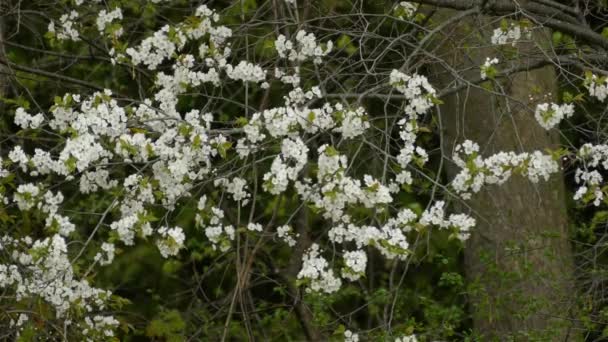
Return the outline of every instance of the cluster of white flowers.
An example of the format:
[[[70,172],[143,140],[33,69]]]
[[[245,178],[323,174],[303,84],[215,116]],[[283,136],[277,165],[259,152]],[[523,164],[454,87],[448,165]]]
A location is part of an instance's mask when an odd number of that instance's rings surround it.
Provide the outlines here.
[[[296,245],[296,241],[294,237],[293,231],[291,227],[287,225],[285,225],[277,227],[277,234],[279,238],[280,239],[284,241],[288,246],[293,247]],[[299,234],[295,234],[295,237],[299,236]]]
[[[100,11],[96,20],[96,24],[99,31],[103,33],[107,26],[115,20],[123,20],[122,10],[120,8],[116,8],[109,12],[104,9]],[[118,31],[120,32],[115,33],[116,36],[121,36],[123,31]]]
[[[398,3],[398,4],[395,8],[395,13],[398,18],[402,20],[411,19],[418,9],[419,5],[416,3],[402,1]]]
[[[304,143],[298,136],[296,139],[287,138],[283,140],[281,148],[281,154],[275,158],[268,173],[264,174],[264,189],[272,194],[278,194],[285,191],[290,181],[296,180],[299,173],[306,164],[307,160],[308,147]]]
[[[127,130],[127,117],[124,108],[120,106],[116,100],[111,98],[112,92],[106,89],[103,93],[97,92],[90,97],[80,103],[80,111],[73,113],[76,117],[70,122],[69,126],[80,134],[84,134],[91,133],[96,135],[114,138],[126,132]]]
[[[28,210],[32,208],[36,205],[38,199],[37,198],[40,193],[38,186],[31,183],[26,183],[28,184],[23,184],[19,185],[15,194],[14,195],[14,201],[17,205],[19,209],[23,211]]]
[[[151,70],[155,70],[159,64],[163,62],[163,60],[170,57],[175,52],[176,48],[175,44],[170,39],[168,33],[170,28],[168,25],[163,27],[160,31],[155,32],[154,36],[145,39],[137,49],[133,48],[129,48],[125,51],[131,58],[132,61],[136,64],[143,63]],[[177,40],[181,43],[185,38],[177,36]]]
[[[355,333],[350,330],[346,330],[344,333],[344,342],[358,342],[360,341],[359,334]],[[418,342],[416,335],[411,334],[413,335],[403,336],[399,337],[395,339],[395,342]]]
[[[420,147],[416,147],[415,145],[417,126],[415,119],[407,120],[402,118],[398,123],[401,128],[399,134],[400,138],[404,143],[397,156],[397,161],[402,170],[396,175],[395,182],[390,185],[391,189],[398,189],[398,186],[402,184],[411,184],[412,182],[411,172],[407,171],[406,169],[412,160],[416,160],[418,165],[421,166],[425,164],[428,160],[428,155],[425,150]]]
[[[247,140],[252,143],[257,143],[267,137],[261,132],[261,127],[264,127],[272,137],[278,137],[287,136],[297,123],[297,117],[295,112],[292,108],[286,107],[279,107],[266,110],[264,112],[254,114],[250,121],[244,128]]]
[[[358,226],[352,223],[341,223],[332,228],[329,232],[330,241],[337,243],[355,242],[358,248],[362,248],[363,246],[372,245],[380,251],[386,258],[391,259],[397,258],[403,260],[405,260],[409,254],[409,245],[405,234],[411,230],[411,226],[406,222],[401,221],[408,218],[399,213],[397,218],[392,218],[383,226],[379,228],[372,226]],[[416,219],[416,214],[412,216]]]
[[[495,73],[495,69],[492,66],[498,64],[499,62],[498,58],[494,58],[490,59],[491,58],[487,57],[485,62],[484,63],[481,67],[480,76],[482,80],[486,80],[488,77],[492,79]]]
[[[396,342],[418,342],[416,335],[407,335],[409,336],[404,336],[396,338],[395,341]]]
[[[419,220],[419,224],[426,226],[432,225],[444,229],[451,227],[456,228],[456,237],[463,241],[469,238],[470,229],[474,227],[476,223],[475,219],[465,214],[451,214],[446,220],[445,215],[445,202],[441,201],[437,201],[431,207],[424,211]]]
[[[310,60],[317,65],[332,49],[332,42],[318,43],[314,34],[299,30],[292,41],[281,35],[275,42],[276,51],[290,66],[275,71],[276,80],[291,86],[281,105],[245,115],[242,129],[217,128],[218,112],[193,109],[186,113],[179,112],[178,97],[195,87],[221,87],[224,82],[253,82],[267,88],[267,69],[244,60],[233,66],[229,61],[231,29],[217,25],[219,15],[205,6],[199,6],[193,17],[183,22],[166,26],[126,50],[125,60],[154,71],[166,62],[162,72],[155,72],[153,94],[132,105],[118,99],[108,90],[87,96],[68,94],[56,99],[48,114],[29,115],[23,107],[17,110],[14,122],[23,128],[40,128],[43,124],[63,139],[61,144],[47,151],[37,147],[31,157],[18,145],[8,155],[15,172],[21,171],[31,177],[52,176],[70,182],[75,180],[82,195],[111,189],[116,199],[108,208],[99,236],[109,232],[110,239],[88,245],[96,250],[92,266],[112,264],[118,247],[114,244],[134,245],[136,238],[152,237],[163,257],[175,256],[186,245],[183,228],[157,224],[154,213],[164,209],[169,214],[201,189],[212,196],[200,195],[195,220],[214,250],[229,251],[237,234],[231,212],[223,212],[225,200],[234,200],[244,207],[250,203],[251,175],[248,165],[256,165],[263,180],[262,189],[273,195],[283,194],[291,184],[304,204],[312,207],[333,225],[329,233],[330,243],[349,244],[343,251],[343,267],[339,275],[332,269],[334,265],[322,256],[321,248],[315,243],[304,255],[302,268],[297,277],[311,291],[330,293],[338,291],[344,278],[353,281],[364,275],[367,262],[366,246],[373,246],[388,258],[406,259],[410,255],[408,237],[420,226],[454,230],[456,238],[465,240],[476,221],[464,214],[445,215],[444,202],[436,202],[421,214],[391,206],[402,184],[412,184],[412,176],[407,169],[412,162],[421,167],[428,159],[427,151],[415,144],[419,117],[428,113],[436,102],[436,92],[425,77],[415,74],[411,76],[395,70],[390,74],[390,83],[405,96],[404,115],[398,122],[401,145],[396,164],[386,169],[396,170],[394,178],[364,174],[355,177],[350,172],[349,157],[337,150],[344,141],[364,136],[371,126],[365,108],[348,103],[324,102],[321,87],[301,88],[299,64]],[[67,256],[66,239],[77,229],[61,208],[64,195],[46,190],[45,182],[21,184],[7,194],[20,210],[38,210],[45,215],[47,229],[54,234],[52,240],[36,241],[32,250],[35,255],[21,256],[32,269],[26,279],[56,279],[52,289],[62,286],[69,295],[40,294],[43,289],[22,291],[22,296],[39,295],[55,304],[62,315],[72,305],[85,305],[94,300],[92,307],[103,308],[99,295],[105,292],[87,287],[86,281],[76,281]],[[86,317],[81,329],[91,334],[101,331],[108,337],[117,323],[111,316]],[[62,17],[57,39],[78,39],[75,22],[79,13],[73,12]],[[12,286],[26,277],[15,265],[0,265],[0,287]],[[104,32],[122,17],[122,11],[117,8],[111,11],[102,10],[96,18],[97,30]],[[288,224],[276,227],[276,237],[291,247],[295,246],[297,236]],[[543,177],[538,169],[546,166],[530,157],[526,162],[529,177]],[[44,264],[49,257],[43,250],[51,242],[53,259],[69,277]],[[361,210],[373,213],[375,226],[350,217]],[[239,178],[226,174],[226,167],[233,167],[244,164]],[[265,229],[260,223],[248,222],[246,230],[257,234]],[[401,2],[407,18],[417,10],[413,4]],[[315,150],[309,150],[311,138],[325,143]],[[0,168],[0,177],[7,176],[8,171]],[[352,341],[359,335],[351,334]]]
[[[177,254],[181,248],[183,248],[185,239],[185,235],[181,227],[177,227],[171,228],[163,226],[164,227],[159,228],[158,232],[161,238],[162,239],[157,240],[157,245],[162,256],[166,258],[170,256],[178,255]]]
[[[219,245],[219,250],[223,252],[227,251],[231,247],[231,243],[235,238],[235,228],[231,225],[223,225],[222,221],[223,221],[225,215],[223,211],[216,207],[208,206],[206,196],[202,196],[199,200],[197,207],[198,211],[195,219],[198,226],[204,228],[206,237],[211,241],[214,251]]]
[[[331,269],[327,260],[321,256],[321,252],[319,247],[317,244],[313,244],[303,256],[303,261],[302,268],[297,276],[298,280],[309,282],[309,287],[305,290],[310,291],[330,293],[336,292],[341,286],[341,282],[340,278],[336,277]]]
[[[391,84],[406,96],[405,113],[407,117],[399,121],[401,138],[405,143],[397,159],[403,169],[396,177],[397,183],[384,184],[370,175],[365,175],[362,182],[347,175],[348,159],[346,155],[341,155],[333,146],[323,145],[317,149],[316,179],[305,177],[295,181],[296,190],[303,200],[313,204],[324,217],[333,221],[335,225],[329,232],[330,241],[336,243],[355,242],[359,250],[345,252],[342,275],[345,279],[354,280],[361,276],[365,269],[366,259],[365,253],[361,248],[372,245],[388,258],[405,259],[409,254],[406,233],[412,231],[414,225],[435,226],[445,229],[454,229],[454,236],[462,240],[468,238],[470,229],[475,225],[475,220],[465,214],[453,214],[445,219],[443,202],[438,202],[419,217],[408,209],[398,212],[396,217],[389,217],[381,228],[370,226],[359,226],[351,223],[348,208],[358,205],[380,211],[385,210],[382,205],[392,203],[391,192],[399,190],[398,184],[411,182],[411,175],[405,169],[413,159],[422,166],[429,158],[425,150],[415,146],[416,134],[418,127],[416,120],[418,116],[426,113],[433,105],[435,90],[424,77],[418,75],[408,76],[395,70],[391,75]],[[363,123],[364,111],[350,113],[341,106],[323,106],[322,111],[306,109],[303,115],[298,115],[298,108],[290,107],[268,110],[260,115],[254,115],[245,128],[248,142],[257,144],[268,137],[281,137],[295,135],[298,128],[311,133],[311,126],[306,122],[316,122],[326,131],[341,122],[341,127],[332,129],[346,138],[362,134],[368,126]],[[321,288],[317,282],[311,280],[323,279],[326,283],[328,278],[335,284],[339,279],[325,270],[329,265],[321,256],[318,247],[313,246],[311,253],[304,257],[305,263],[301,277],[310,280],[308,290],[317,291]],[[282,165],[283,159],[280,155],[275,160],[265,179],[274,181],[266,190],[272,193],[278,188],[277,194],[284,191],[291,177]],[[287,106],[302,103],[302,99],[315,97],[306,95],[301,90],[295,89],[286,100]],[[344,121],[355,122],[356,130],[350,122],[345,125]],[[268,130],[268,135],[261,132],[264,127]]]
[[[367,263],[367,254],[362,250],[358,250],[356,251],[348,251],[343,254],[344,264],[345,265],[342,269],[342,276],[350,281],[354,281],[360,278],[365,272],[366,267]]]
[[[409,256],[409,244],[407,241],[406,234],[414,230],[414,227],[429,227],[436,226],[442,229],[452,229],[455,237],[461,240],[465,240],[469,237],[470,229],[475,226],[475,220],[469,216],[464,214],[452,214],[447,218],[445,218],[444,201],[439,201],[426,210],[419,216],[409,209],[403,209],[394,216],[388,219],[383,226],[379,228],[371,226],[358,226],[352,223],[341,223],[332,228],[328,233],[330,241],[340,244],[348,242],[354,242],[358,248],[371,245],[378,249],[386,258],[391,259],[397,258],[404,260]]]
[[[228,77],[234,80],[240,80],[244,82],[264,82],[266,78],[266,70],[264,70],[259,66],[242,60],[239,64],[234,67],[231,65],[226,65],[226,73]],[[263,88],[267,87],[269,83],[263,83]]]
[[[100,263],[100,265],[108,265],[112,263],[114,259],[115,255],[115,248],[114,244],[104,242],[101,246],[101,250],[102,252],[97,253],[94,258],[94,260]]]
[[[244,128],[246,137],[238,141],[237,150],[242,159],[249,154],[249,150],[254,149],[262,141],[268,138],[276,138],[294,136],[301,130],[307,133],[314,133],[326,131],[341,133],[344,139],[350,139],[361,135],[370,127],[365,109],[361,107],[355,109],[347,108],[339,102],[333,105],[326,103],[320,108],[310,108],[303,103],[309,100],[322,97],[318,87],[314,87],[310,90],[305,92],[300,88],[293,89],[285,99],[286,106],[268,109],[260,113],[255,113]],[[264,134],[264,129],[268,131],[268,135]]]
[[[130,215],[123,218],[117,221],[111,223],[110,228],[115,231],[116,231],[120,239],[124,244],[129,245],[133,245],[134,241],[135,234],[135,230],[136,225],[139,221],[136,215]]]
[[[411,173],[406,169],[414,159],[417,165],[422,166],[428,161],[428,155],[423,148],[415,146],[417,136],[418,128],[417,118],[421,115],[427,113],[432,107],[434,103],[436,91],[424,76],[415,75],[409,76],[397,70],[392,70],[389,79],[390,84],[398,91],[404,94],[406,99],[405,110],[405,117],[397,122],[400,128],[399,137],[404,142],[397,156],[397,161],[401,170],[396,176],[395,180],[390,185],[391,191],[397,191],[402,184],[411,184],[412,180]]]
[[[519,24],[511,23],[509,27],[506,28],[502,27],[495,29],[491,38],[491,43],[494,45],[501,45],[510,44],[513,46],[522,38],[522,34],[526,39],[530,39],[531,35],[531,31],[527,28],[522,28]]]
[[[345,172],[347,165],[347,157],[338,153],[332,146],[323,145],[318,149],[319,157],[317,163],[318,167],[317,176],[318,183],[313,183],[309,177],[295,183],[296,190],[303,199],[312,203],[323,212],[323,216],[335,222],[344,221],[349,221],[349,216],[344,213],[348,206],[360,204],[367,208],[377,208],[382,211],[381,206],[392,202],[392,198],[389,189],[369,175],[364,177],[365,186],[362,185],[360,180],[347,176]]]
[[[210,51],[209,46],[214,46],[214,53],[219,56],[229,54],[229,50],[223,50],[225,40],[231,36],[232,31],[224,26],[213,26],[219,19],[219,15],[204,5],[202,5],[196,9],[195,16],[201,19],[195,26],[187,23],[182,23],[176,26],[165,25],[151,37],[144,39],[138,47],[131,47],[126,50],[134,64],[145,64],[150,70],[154,70],[165,60],[171,58],[185,46],[188,40],[196,40],[208,34],[210,43],[201,45],[200,52],[203,57]],[[216,63],[212,58],[207,58],[206,63],[210,66]],[[220,59],[225,63],[225,57]]]
[[[110,298],[111,292],[91,287],[86,280],[77,280],[68,256],[68,247],[64,238],[56,234],[51,237],[34,241],[29,236],[16,240],[5,235],[0,238],[0,245],[3,250],[7,251],[11,261],[6,264],[0,264],[0,288],[13,290],[17,300],[30,297],[37,298],[44,301],[54,308],[58,318],[66,318],[65,325],[72,325],[70,317],[75,311],[70,309],[79,309],[88,319],[95,311],[105,309],[106,300]],[[108,336],[112,336],[112,331],[117,327],[118,321],[110,320],[103,327],[99,326],[98,329],[82,332],[86,335],[102,332]]]
[[[16,164],[20,167],[22,171],[27,172],[29,159],[23,150],[21,146],[17,145],[8,153],[9,160]]]
[[[258,223],[250,222],[249,224],[248,222],[247,228],[249,231],[256,232],[262,232],[263,230],[263,229],[262,225]]]
[[[224,187],[227,192],[232,195],[233,199],[238,202],[243,206],[247,205],[248,201],[251,196],[247,191],[247,180],[239,177],[234,177],[231,182],[225,178],[220,178],[214,181],[214,186],[220,186]]]
[[[332,41],[328,41],[325,43],[325,47],[317,43],[315,35],[312,33],[308,33],[303,30],[296,32],[295,43],[289,40],[283,35],[279,35],[275,43],[275,47],[280,57],[285,58],[293,62],[303,62],[311,58],[315,64],[320,64],[322,60],[321,58],[330,53],[333,47]]]
[[[608,97],[608,77],[604,76],[598,76],[588,72],[586,73],[585,86],[589,91],[589,95],[596,98],[602,102]]]
[[[292,69],[294,69],[294,73],[293,74],[289,74],[285,71],[279,68],[275,68],[275,71],[274,76],[283,83],[291,85],[294,87],[300,86],[299,85],[301,81],[300,74],[300,70],[299,66],[296,66]]]
[[[535,112],[535,118],[540,125],[547,130],[551,129],[556,126],[565,118],[571,117],[574,113],[574,104],[564,104],[560,105],[553,103],[543,103],[537,105]]]
[[[336,107],[337,112],[335,112],[334,116],[337,116],[337,121],[341,123],[341,125],[333,129],[333,131],[341,133],[344,138],[347,139],[353,138],[361,135],[371,126],[367,120],[366,112],[364,108],[360,107],[355,110],[342,110],[341,104],[337,104]]]
[[[198,86],[204,83],[220,85],[219,70],[224,70],[230,79],[248,82],[265,82],[266,71],[256,65],[243,61],[234,67],[226,62],[231,50],[223,45],[232,32],[224,27],[211,25],[218,20],[218,15],[201,5],[196,14],[201,20],[197,26],[182,24],[164,27],[139,45],[128,49],[127,53],[134,64],[143,64],[153,71],[166,60],[175,59],[172,76],[159,72],[155,81],[159,89],[153,99],[146,99],[134,109],[132,118],[147,127],[134,132],[128,129],[126,111],[112,96],[111,92],[96,93],[83,100],[77,95],[66,94],[50,109],[49,128],[70,134],[57,158],[42,149],[36,149],[33,157],[29,158],[19,146],[9,153],[10,159],[25,171],[30,169],[33,176],[55,173],[71,180],[75,172],[81,172],[80,191],[85,194],[119,186],[119,180],[115,179],[107,165],[115,158],[126,163],[142,163],[151,161],[152,176],[131,175],[125,178],[123,185],[125,195],[115,207],[120,209],[120,216],[108,225],[125,245],[133,245],[136,236],[146,237],[154,233],[146,206],[160,203],[170,210],[181,196],[187,196],[193,183],[211,172],[211,158],[221,155],[228,143],[225,137],[218,135],[212,138],[207,135],[213,116],[194,110],[182,117],[176,110],[177,96],[189,86]],[[309,109],[303,103],[321,96],[318,87],[306,92],[297,87],[286,98],[285,112],[293,113],[294,122],[309,132],[332,129],[347,138],[358,136],[369,126],[363,108],[345,110],[341,104],[327,105],[320,109]],[[283,136],[281,154],[276,158],[274,175],[266,177],[280,190],[285,180],[295,180],[308,159],[308,148],[299,136],[292,134],[289,122],[285,127],[266,112],[261,115],[268,124],[263,127],[274,137]],[[224,251],[228,249],[236,233],[232,225],[223,225],[224,213],[219,208],[206,206],[203,195],[196,218],[197,224],[203,228],[213,247]],[[63,235],[69,235],[75,228],[68,218],[58,214],[54,197],[45,202],[36,202],[41,190],[36,187],[23,185],[13,197],[23,211],[32,208],[38,203],[44,207],[48,214],[47,224]],[[317,44],[314,35],[301,31],[296,36],[296,43],[288,47],[289,59],[297,63],[311,57],[316,63],[331,50],[331,42],[324,48]],[[163,257],[176,255],[183,246],[185,238],[182,229],[163,226],[157,229],[156,243]],[[224,187],[234,200],[246,205],[250,195],[246,190],[248,181],[238,177],[231,180],[219,179],[213,185]],[[189,40],[195,40],[208,34],[209,42],[200,44],[199,53],[208,71],[202,72],[193,55],[177,55]],[[16,115],[16,123],[25,128],[38,128],[44,121],[44,115],[30,116],[21,108]],[[105,241],[93,259],[101,265],[106,265],[114,261],[115,245]],[[114,21],[122,18],[121,9],[100,12],[96,22],[98,30],[103,31]],[[265,138],[252,119],[246,130],[249,140],[254,143]],[[294,235],[288,225],[278,229],[278,236],[291,246],[295,245]],[[77,12],[61,19],[62,27],[73,28],[68,19],[76,19]],[[89,321],[87,329],[92,330],[105,323],[94,319]],[[251,231],[261,231],[261,225],[252,223],[248,227]],[[375,180],[367,179],[368,187],[377,187]],[[73,38],[77,39],[77,31],[73,31]],[[154,109],[156,101],[161,111]]]
[[[58,27],[57,28],[54,21],[50,21],[47,29],[49,33],[53,33],[58,40],[65,40],[80,41],[80,35],[77,29],[76,21],[79,16],[78,12],[74,10],[67,14],[63,14],[60,18]]]
[[[153,152],[153,145],[151,139],[146,137],[143,133],[137,133],[133,134],[122,134],[119,138],[115,146],[114,152],[124,158],[125,161],[129,162],[133,161],[138,162],[146,162]]]
[[[208,117],[196,111],[186,114],[186,123],[178,119],[168,120],[163,125],[165,129],[155,141],[139,145],[141,155],[153,155],[157,158],[152,166],[155,183],[155,189],[163,192],[162,203],[166,208],[172,208],[180,197],[189,195],[189,191],[194,181],[199,180],[211,172],[210,165],[210,160],[226,144],[226,138],[220,135],[210,140],[206,133],[208,128]],[[151,197],[151,202],[158,200]]]
[[[351,332],[353,331],[347,330],[344,333],[344,342],[359,342],[359,338],[358,334]]]
[[[6,169],[2,164],[6,164],[6,161],[3,161],[1,157],[0,160],[0,179],[4,178],[10,175],[10,171]],[[10,200],[5,194],[6,190],[1,188],[0,189],[0,204],[4,204],[5,205],[9,204]]]
[[[120,322],[113,317],[109,316],[96,315],[91,318],[87,316],[84,320],[84,324],[82,332],[86,336],[90,337],[87,342],[106,339],[114,336],[113,330],[118,326]]]
[[[16,109],[14,123],[24,129],[29,129],[27,128],[35,129],[39,128],[44,121],[44,117],[42,113],[39,113],[33,116],[27,113],[24,108],[20,107]]]
[[[550,155],[546,155],[539,151],[518,153],[512,152],[500,152],[484,159],[479,154],[479,145],[467,139],[465,142],[456,146],[453,161],[462,169],[454,178],[452,182],[452,187],[466,199],[470,198],[471,193],[478,193],[485,184],[502,184],[508,180],[512,174],[520,174],[535,183],[541,179],[548,180],[551,175],[559,171],[559,165]],[[460,156],[464,154],[464,159]]]
[[[595,206],[599,206],[604,199],[605,195],[602,186],[604,178],[598,170],[600,166],[605,170],[608,170],[608,145],[595,145],[587,143],[580,148],[577,156],[580,160],[582,165],[575,172],[575,182],[582,185],[577,190],[574,196],[574,200],[581,200],[586,203],[592,200]]]
[[[86,194],[98,191],[101,189],[108,190],[117,186],[118,186],[118,180],[114,179],[110,179],[110,172],[102,167],[96,167],[95,171],[88,171],[81,174],[80,179],[79,189],[81,193]],[[35,156],[31,159],[35,161]]]
[[[28,321],[29,319],[27,315],[23,313],[20,313],[18,319],[15,323],[14,319],[11,319],[10,326],[13,327],[21,327],[24,323]]]
[[[74,0],[75,5],[78,6],[82,5],[85,1],[86,0]],[[91,0],[91,2],[97,3],[101,3],[102,0]],[[157,0],[152,0],[154,2],[158,2],[156,1],[160,2]]]
[[[62,192],[57,192],[54,196],[51,191],[47,191],[40,202],[38,202],[37,206],[41,211],[47,215],[45,227],[52,231],[58,232],[62,236],[68,236],[77,229],[68,217],[58,214],[59,206],[63,201],[64,198]]]
[[[431,86],[426,77],[416,74],[411,76],[403,73],[398,70],[393,69],[390,75],[390,83],[395,89],[403,94],[407,101],[405,109],[405,113],[410,117],[414,118],[427,112],[434,104],[433,100],[436,93],[436,90]]]

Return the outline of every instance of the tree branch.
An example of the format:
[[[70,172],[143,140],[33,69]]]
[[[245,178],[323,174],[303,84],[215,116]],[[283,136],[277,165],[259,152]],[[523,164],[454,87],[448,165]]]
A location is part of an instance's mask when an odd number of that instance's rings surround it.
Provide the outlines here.
[[[560,10],[536,3],[530,2],[519,4],[505,0],[489,2],[483,9],[487,14],[499,15],[514,14],[520,12],[541,24],[551,28],[559,30],[603,48],[608,48],[608,39],[597,33],[574,18],[564,13]],[[478,1],[460,0],[418,0],[419,3],[434,6],[459,10],[467,10],[478,7],[482,4]]]
[[[99,91],[103,91],[103,88],[91,83],[74,78],[51,72],[39,69],[23,66],[1,59],[0,58],[0,63],[12,69],[21,71],[42,76],[59,80],[79,85],[81,86]],[[13,76],[18,77],[15,73]]]

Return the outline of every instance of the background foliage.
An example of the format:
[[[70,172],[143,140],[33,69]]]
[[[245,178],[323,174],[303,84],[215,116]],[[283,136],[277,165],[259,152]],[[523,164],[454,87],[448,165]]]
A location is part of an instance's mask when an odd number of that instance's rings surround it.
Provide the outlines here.
[[[168,214],[159,208],[151,221],[172,221],[183,228],[188,238],[186,248],[173,258],[164,259],[152,243],[118,248],[115,262],[91,273],[86,277],[98,287],[110,289],[116,297],[111,310],[120,322],[119,341],[144,341],[220,340],[226,330],[230,340],[260,340],[297,341],[306,339],[295,304],[295,274],[286,271],[293,265],[291,248],[265,236],[252,264],[251,278],[234,309],[230,304],[237,285],[238,266],[261,238],[240,228],[237,252],[217,253],[195,223],[196,200],[184,199],[177,210]],[[110,63],[108,41],[94,30],[94,21],[100,8],[123,8],[123,27],[128,42],[138,42],[167,23],[176,23],[194,11],[200,1],[176,0],[159,4],[135,0],[113,0],[87,5],[81,17],[83,42],[60,41],[46,33],[49,19],[61,16],[73,5],[72,0],[52,1],[11,1],[4,5],[4,61],[8,63],[5,73],[10,86],[3,100],[0,151],[8,151],[19,143],[30,153],[36,148],[59,145],[58,138],[44,132],[22,132],[13,122],[17,106],[43,112],[67,92],[86,93],[109,87],[124,104],[134,103],[155,85],[152,74],[136,65]],[[374,142],[385,143],[381,130],[397,115],[402,102],[384,97],[348,97],[383,85],[390,70],[399,68],[429,31],[441,24],[433,19],[433,10],[422,10],[408,23],[399,19],[393,2],[375,1],[318,0],[294,9],[282,1],[245,0],[237,1],[211,1],[206,4],[221,14],[221,23],[233,29],[233,59],[244,58],[270,68],[277,61],[273,43],[279,32],[295,32],[299,27],[315,33],[319,41],[331,40],[336,44],[331,58],[318,67],[309,62],[300,66],[304,89],[320,82],[328,96],[359,103],[370,112],[369,121],[380,130]],[[412,255],[404,262],[388,261],[372,248],[367,249],[369,261],[365,277],[332,295],[302,294],[315,328],[333,340],[342,340],[346,329],[358,332],[364,340],[381,340],[415,333],[420,340],[480,340],[473,331],[468,294],[484,290],[473,281],[464,281],[463,245],[446,231],[428,231],[412,233]],[[608,336],[608,311],[604,292],[608,260],[605,251],[608,211],[580,206],[572,201],[568,204],[572,242],[577,254],[578,289],[575,319],[590,341]],[[218,89],[209,86],[180,96],[178,107],[182,112],[217,104],[218,128],[238,125],[247,105],[260,109],[282,104],[280,84],[272,84],[270,91],[237,83]],[[442,160],[437,118],[429,115],[422,120],[423,129],[418,142],[430,152],[430,162],[418,177],[418,182],[398,199],[398,205],[421,213],[435,195],[437,184],[446,183],[446,174],[436,173]],[[26,323],[19,335],[22,341],[53,338],[53,312],[42,302],[15,302],[0,296],[0,336],[12,340],[17,335],[8,325],[15,309],[36,312],[37,318]],[[77,229],[74,241],[85,241],[98,223],[98,215],[83,214],[103,212],[113,201],[115,193],[79,194],[75,183],[60,185]],[[576,101],[583,110],[563,130],[563,142],[586,141],[607,109]],[[258,194],[259,220],[287,221],[300,205],[297,195],[276,196]],[[43,236],[43,218],[0,207],[0,229],[22,236]],[[359,152],[361,156],[351,168],[359,176],[382,167],[373,160],[374,149],[345,141],[340,149]],[[310,214],[304,218],[313,241],[324,241],[327,229],[316,217],[314,208],[309,208]],[[574,37],[555,31],[552,43],[557,50],[577,51],[582,48]],[[488,258],[489,272],[501,283],[519,275],[491,266],[493,261]],[[603,23],[606,5],[598,2],[588,14],[589,20]],[[428,60],[418,58],[409,62],[421,75],[430,73]],[[76,271],[83,272],[94,255],[93,251],[74,263]],[[560,94],[580,94],[563,76]],[[2,188],[15,188],[23,179],[3,179]],[[572,173],[566,173],[570,199],[573,195]],[[238,217],[235,207],[224,207],[228,217]],[[230,163],[235,153],[229,150],[225,163]],[[222,192],[208,193],[208,197],[221,198]],[[528,336],[529,340],[547,340],[542,336]],[[364,210],[354,215],[374,215]],[[598,24],[597,33],[607,32]]]

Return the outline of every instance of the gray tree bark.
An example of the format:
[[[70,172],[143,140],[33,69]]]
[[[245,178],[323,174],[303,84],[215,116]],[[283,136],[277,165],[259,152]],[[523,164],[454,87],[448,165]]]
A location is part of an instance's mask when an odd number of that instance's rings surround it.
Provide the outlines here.
[[[469,212],[476,218],[478,223],[465,249],[465,264],[469,287],[470,305],[475,331],[483,336],[482,340],[505,340],[512,335],[517,341],[536,337],[549,341],[576,340],[569,318],[573,297],[573,258],[568,238],[568,222],[562,173],[535,184],[519,176],[514,176],[504,185],[486,187],[468,201],[455,204],[455,210]],[[557,92],[557,77],[552,65],[514,74],[498,82],[496,92],[503,92],[503,96],[493,94],[488,90],[472,86],[444,98],[441,106],[442,148],[445,157],[450,159],[455,145],[467,138],[476,142],[482,147],[481,154],[486,157],[500,151],[527,152],[557,147],[558,139],[555,133],[548,133],[535,121],[533,113],[537,99],[530,100],[530,95],[543,98],[538,102],[550,102]],[[444,29],[436,42],[437,53],[446,63],[438,63],[434,68],[434,84],[443,87],[455,86],[454,69],[465,79],[478,79],[481,66],[487,57],[499,56],[498,49],[489,45],[492,32],[482,28],[493,27],[487,17],[477,16],[462,20]],[[533,35],[534,44],[517,44],[519,63],[525,63],[542,49],[542,45],[551,41],[550,34],[545,31]],[[441,10],[432,18],[440,22],[458,13],[452,10]],[[448,177],[453,177],[458,170],[453,164],[447,167]]]

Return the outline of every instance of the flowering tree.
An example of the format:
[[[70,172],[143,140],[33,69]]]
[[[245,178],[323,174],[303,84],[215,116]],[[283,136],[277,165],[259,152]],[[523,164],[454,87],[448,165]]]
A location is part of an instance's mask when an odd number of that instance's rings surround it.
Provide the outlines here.
[[[407,283],[425,263],[451,253],[444,263],[454,262],[464,241],[473,236],[468,260],[474,260],[488,246],[497,250],[498,266],[513,266],[504,260],[508,245],[481,245],[484,227],[491,240],[507,238],[513,225],[546,226],[534,233],[558,235],[557,239],[540,240],[525,229],[514,235],[524,246],[561,255],[555,263],[534,254],[532,264],[540,275],[562,271],[551,287],[535,287],[524,294],[548,300],[501,327],[500,334],[521,334],[512,325],[531,321],[530,330],[552,329],[560,337],[573,325],[570,313],[559,312],[556,326],[544,324],[566,296],[572,276],[572,257],[567,239],[562,158],[574,167],[572,199],[588,210],[606,205],[602,171],[608,168],[608,153],[600,123],[608,88],[602,65],[608,40],[578,18],[585,12],[546,0],[535,4],[422,1],[426,6],[410,3],[263,1],[214,2],[159,0],[73,1],[5,3],[2,59],[6,83],[0,177],[2,201],[0,247],[1,327],[7,337],[100,340],[115,340],[143,334],[154,339],[295,339],[324,340],[331,336],[355,342],[361,337],[404,341],[465,336],[457,327],[465,318],[444,313],[420,318],[403,307]],[[172,280],[171,292],[158,293],[132,284],[163,282]],[[439,282],[458,292],[458,273],[444,273]],[[578,137],[558,146],[556,138],[560,124]],[[486,111],[496,121],[462,119],[470,111]],[[483,328],[487,317],[473,317],[481,335],[494,328]],[[157,303],[149,312],[135,308],[138,301]],[[505,116],[515,121],[507,129],[499,124]],[[484,297],[470,294],[479,310]],[[540,205],[525,204],[536,192]],[[591,117],[579,125],[573,120],[579,115]],[[468,89],[477,102],[462,100]],[[487,220],[509,213],[509,220]],[[534,129],[519,130],[521,124],[534,125]],[[559,296],[546,296],[552,287]]]

